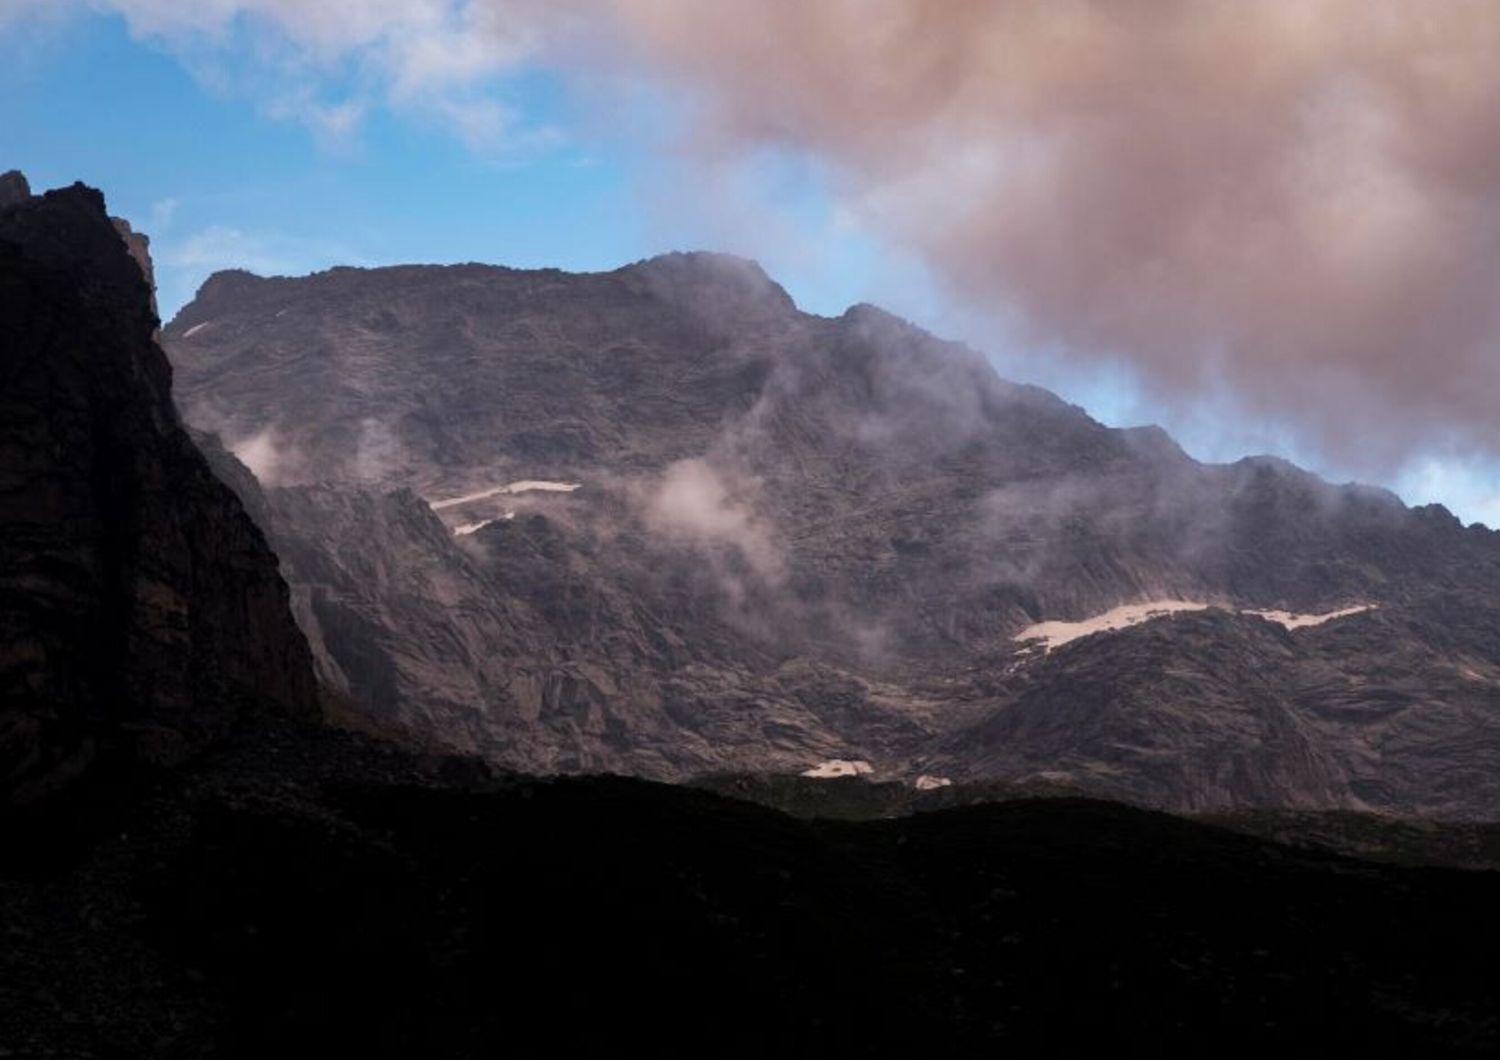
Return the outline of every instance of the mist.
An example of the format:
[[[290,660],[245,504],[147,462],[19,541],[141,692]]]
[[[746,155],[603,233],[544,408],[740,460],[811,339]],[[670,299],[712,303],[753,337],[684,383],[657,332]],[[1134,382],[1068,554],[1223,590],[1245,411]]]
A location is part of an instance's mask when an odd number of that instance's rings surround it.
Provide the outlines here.
[[[844,207],[923,259],[959,301],[1008,320],[1033,341],[1078,359],[1125,357],[1152,393],[1170,400],[1229,397],[1243,414],[1286,419],[1298,440],[1361,472],[1384,473],[1423,447],[1496,450],[1493,410],[1500,406],[1493,279],[1500,261],[1494,214],[1500,199],[1500,73],[1491,62],[1500,29],[1484,4],[1222,3],[959,3],[918,0],[818,4],[620,0],[646,64],[697,93],[703,109],[702,151],[729,152],[764,143],[787,144],[831,161]]]
[[[666,469],[646,508],[647,525],[668,538],[735,549],[756,574],[772,583],[782,576],[782,557],[770,529],[748,504],[736,497],[731,486],[705,459],[687,459],[675,463]]]
[[[820,164],[835,213],[921,263],[962,312],[978,315],[1002,342],[1048,358],[1046,377],[1125,364],[1148,407],[1215,409],[1323,465],[1388,482],[1423,458],[1486,460],[1500,455],[1492,411],[1500,405],[1500,360],[1495,356],[1500,178],[1500,26],[1485,3],[1183,0],[1048,3],[965,0],[721,0],[579,0],[541,5],[530,0],[401,0],[310,9],[276,0],[228,0],[191,7],[158,0],[104,0],[142,36],[161,41],[198,66],[237,33],[280,42],[267,52],[295,84],[341,62],[356,64],[379,98],[322,99],[311,89],[267,105],[301,112],[316,129],[330,113],[357,115],[376,103],[427,108],[469,140],[494,100],[483,91],[497,76],[527,68],[561,69],[608,109],[633,85],[653,85],[685,125],[654,197],[681,203],[766,148],[790,151]]]

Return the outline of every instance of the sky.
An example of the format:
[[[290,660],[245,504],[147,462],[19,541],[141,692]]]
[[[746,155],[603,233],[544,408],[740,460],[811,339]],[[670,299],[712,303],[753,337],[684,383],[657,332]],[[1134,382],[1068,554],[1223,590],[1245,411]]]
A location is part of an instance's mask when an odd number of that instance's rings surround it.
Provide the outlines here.
[[[1357,478],[1394,488],[1410,503],[1442,502],[1463,519],[1500,526],[1500,300],[1493,289],[1500,267],[1500,82],[1483,5],[1355,4],[1334,0],[1240,6],[1209,0],[1163,0],[1159,5],[908,0],[721,0],[324,0],[0,0],[0,168],[21,168],[39,189],[82,180],[106,190],[112,210],[151,235],[163,317],[170,317],[215,269],[294,275],[332,266],[464,261],[596,271],[673,249],[707,248],[753,256],[809,311],[831,315],[866,300],[983,350],[1006,377],[1047,385],[1109,424],[1162,423],[1202,460],[1272,451],[1338,480]]]

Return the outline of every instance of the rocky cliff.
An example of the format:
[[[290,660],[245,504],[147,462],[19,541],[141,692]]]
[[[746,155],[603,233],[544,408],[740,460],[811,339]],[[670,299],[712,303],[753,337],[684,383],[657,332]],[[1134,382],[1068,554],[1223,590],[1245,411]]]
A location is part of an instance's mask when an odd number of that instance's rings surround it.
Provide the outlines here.
[[[877,775],[1057,783],[1178,808],[1307,804],[1492,817],[1500,805],[1483,763],[1500,754],[1500,651],[1490,601],[1500,589],[1500,535],[1368,487],[1332,485],[1277,459],[1201,465],[1157,429],[1111,430],[1046,391],[1002,381],[979,356],[865,305],[832,319],[805,314],[751,262],[687,253],[587,276],[475,266],[338,269],[297,280],[220,273],[165,331],[185,415],[225,438],[267,484],[271,525],[293,582],[339,632],[319,645],[324,670],[371,689],[375,710],[525,768],[628,771],[666,777],[721,770],[803,771],[827,759],[868,760]],[[1107,629],[1122,607],[1150,619],[1136,628]],[[1058,622],[1092,636],[1037,637]],[[1150,617],[1159,602],[1202,613]]]
[[[9,177],[0,202],[0,376],[0,629],[0,799],[25,802],[58,789],[96,766],[174,762],[209,744],[251,713],[314,717],[316,688],[305,641],[288,616],[286,588],[262,533],[194,448],[172,405],[169,362],[152,338],[157,325],[145,271],[106,214],[102,195],[81,185],[33,197],[19,177]]]

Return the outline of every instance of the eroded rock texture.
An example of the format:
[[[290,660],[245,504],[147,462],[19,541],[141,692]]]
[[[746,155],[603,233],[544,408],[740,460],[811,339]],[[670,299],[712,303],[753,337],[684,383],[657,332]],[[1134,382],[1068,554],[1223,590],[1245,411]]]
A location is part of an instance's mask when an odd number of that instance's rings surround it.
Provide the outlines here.
[[[1002,381],[980,357],[866,305],[832,319],[805,314],[752,262],[684,253],[587,276],[478,266],[341,269],[295,279],[219,273],[165,331],[185,416],[224,437],[267,486],[264,509],[326,679],[409,731],[528,770],[614,770],[668,778],[722,770],[802,771],[830,759],[870,761],[878,776],[1055,783],[1176,808],[1338,806],[1481,817],[1500,816],[1499,535],[1370,487],[1336,486],[1271,457],[1205,466],[1156,429],[1111,430],[1046,391]],[[1127,603],[1188,600],[1211,608],[1042,650],[1014,639],[1035,622],[1085,620]],[[1350,613],[1329,623],[1286,629],[1244,612]]]
[[[308,649],[287,610],[287,590],[263,536],[232,492],[216,479],[184,430],[172,405],[170,367],[152,337],[157,325],[143,268],[108,217],[100,193],[79,185],[33,198],[19,179],[9,178],[0,197],[0,591],[0,800],[23,803],[57,789],[95,765],[174,762],[213,741],[249,713],[265,711],[310,718],[318,711]]]

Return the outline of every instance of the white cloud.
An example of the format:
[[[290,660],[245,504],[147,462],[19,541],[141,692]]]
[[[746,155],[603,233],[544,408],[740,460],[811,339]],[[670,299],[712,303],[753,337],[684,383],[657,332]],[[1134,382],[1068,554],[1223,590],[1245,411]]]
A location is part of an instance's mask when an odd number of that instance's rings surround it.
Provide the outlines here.
[[[273,429],[268,428],[229,446],[231,451],[251,472],[262,486],[272,486],[278,484],[278,472],[281,461],[280,445]]]
[[[175,218],[179,203],[177,199],[169,197],[153,203],[148,214],[148,233],[154,238],[158,238],[170,229]]]
[[[676,462],[667,468],[649,500],[646,511],[648,524],[657,532],[686,541],[717,546],[728,546],[738,551],[757,574],[768,581],[775,581],[781,576],[782,558],[775,545],[770,527],[758,516],[744,494],[755,490],[755,482],[729,482],[704,459],[687,459]]]
[[[475,149],[501,149],[518,123],[494,94],[497,82],[536,54],[549,7],[534,0],[497,4],[476,0],[0,0],[0,27],[25,15],[55,15],[86,9],[123,18],[133,36],[169,49],[204,83],[218,91],[258,97],[269,115],[306,124],[322,144],[338,148],[349,143],[374,104],[381,103],[439,122]]]

